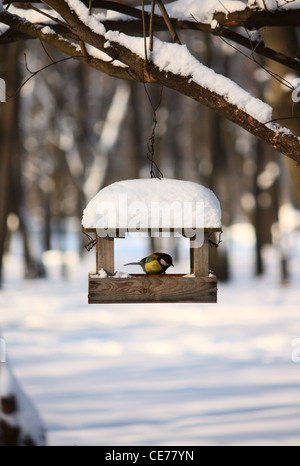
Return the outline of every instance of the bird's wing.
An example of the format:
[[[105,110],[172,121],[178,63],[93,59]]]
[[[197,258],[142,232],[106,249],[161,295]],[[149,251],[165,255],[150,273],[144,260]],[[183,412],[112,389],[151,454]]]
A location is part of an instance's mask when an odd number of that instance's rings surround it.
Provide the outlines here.
[[[158,259],[158,255],[155,253],[148,256],[148,257],[143,259],[141,262],[144,263],[150,263]]]

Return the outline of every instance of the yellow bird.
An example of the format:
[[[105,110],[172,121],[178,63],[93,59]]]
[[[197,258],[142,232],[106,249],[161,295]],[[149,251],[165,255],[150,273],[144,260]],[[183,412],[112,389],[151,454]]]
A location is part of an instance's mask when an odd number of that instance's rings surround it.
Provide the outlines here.
[[[126,264],[124,264],[125,266],[134,265],[138,265],[142,267],[144,272],[149,275],[164,274],[169,267],[172,266],[174,267],[173,260],[171,256],[167,254],[163,253],[153,253],[139,262],[135,262]]]

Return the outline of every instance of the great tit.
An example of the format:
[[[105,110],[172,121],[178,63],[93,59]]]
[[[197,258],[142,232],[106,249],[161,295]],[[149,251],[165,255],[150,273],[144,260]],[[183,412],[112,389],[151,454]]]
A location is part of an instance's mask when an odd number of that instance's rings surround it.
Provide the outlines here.
[[[154,253],[138,262],[125,264],[125,266],[134,265],[138,265],[142,267],[144,272],[149,275],[164,274],[169,267],[172,266],[174,267],[172,258],[170,255],[163,253]]]

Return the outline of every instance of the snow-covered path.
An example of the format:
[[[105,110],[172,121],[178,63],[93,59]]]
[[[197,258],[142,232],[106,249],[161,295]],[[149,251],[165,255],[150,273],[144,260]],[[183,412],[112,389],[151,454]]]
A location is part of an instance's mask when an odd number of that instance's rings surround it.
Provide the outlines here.
[[[265,280],[254,280],[241,274],[229,285],[220,285],[218,305],[204,305],[88,306],[86,300],[88,263],[78,264],[69,281],[63,282],[57,279],[35,282],[23,282],[12,273],[0,295],[0,324],[15,375],[38,409],[47,427],[49,445],[241,445],[248,444],[275,445],[300,445],[300,365],[292,361],[293,352],[299,354],[292,344],[295,339],[300,338],[299,297],[299,260],[292,260],[295,281],[286,288],[279,287],[277,279],[271,272]],[[13,259],[9,260],[8,270],[13,270]]]

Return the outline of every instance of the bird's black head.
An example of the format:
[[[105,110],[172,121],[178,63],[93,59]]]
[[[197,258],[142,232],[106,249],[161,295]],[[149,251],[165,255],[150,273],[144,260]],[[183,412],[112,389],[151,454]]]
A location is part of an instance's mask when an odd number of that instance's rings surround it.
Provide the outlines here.
[[[170,266],[174,266],[172,257],[171,256],[167,254],[161,253],[159,256],[159,261],[162,266],[166,268],[169,268]]]

